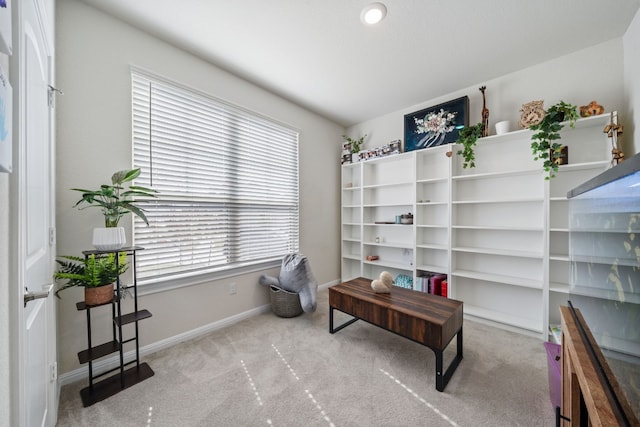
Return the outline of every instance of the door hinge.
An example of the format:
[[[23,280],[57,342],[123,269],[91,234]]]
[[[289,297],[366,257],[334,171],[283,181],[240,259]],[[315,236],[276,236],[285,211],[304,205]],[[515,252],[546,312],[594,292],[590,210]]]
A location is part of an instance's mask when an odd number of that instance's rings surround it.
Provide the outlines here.
[[[64,95],[64,92],[50,85],[48,85],[48,106],[51,108],[55,108],[55,101],[54,96],[56,93],[60,95]]]
[[[49,242],[50,246],[52,246],[56,244],[56,231],[55,227],[50,227],[49,230]]]
[[[58,375],[57,362],[53,362],[51,365],[51,375],[50,380],[53,382],[57,380]]]

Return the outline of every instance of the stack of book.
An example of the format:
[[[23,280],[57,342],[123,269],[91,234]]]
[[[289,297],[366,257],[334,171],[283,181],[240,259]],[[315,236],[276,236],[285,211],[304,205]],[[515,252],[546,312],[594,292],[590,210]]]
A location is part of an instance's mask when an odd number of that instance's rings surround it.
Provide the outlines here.
[[[416,290],[432,294],[441,296],[446,297],[448,296],[448,290],[447,275],[445,274],[434,272],[422,272],[421,276],[417,277]]]

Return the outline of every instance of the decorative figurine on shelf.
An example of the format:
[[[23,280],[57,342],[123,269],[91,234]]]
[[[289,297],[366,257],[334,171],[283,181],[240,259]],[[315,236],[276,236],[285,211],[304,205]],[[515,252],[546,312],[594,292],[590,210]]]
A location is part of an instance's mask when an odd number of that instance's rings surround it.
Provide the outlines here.
[[[521,118],[519,122],[519,127],[522,129],[528,128],[533,125],[540,123],[546,114],[543,105],[545,101],[541,100],[539,101],[532,101],[528,103],[522,105],[521,111]]]
[[[604,107],[600,105],[594,100],[595,101],[591,101],[588,105],[582,106],[579,107],[580,116],[583,117],[589,117],[591,116],[603,114],[605,111]]]
[[[624,161],[625,155],[623,151],[619,148],[620,146],[618,138],[619,135],[622,135],[623,131],[623,126],[617,123],[617,112],[610,112],[610,123],[604,128],[603,132],[607,134],[608,138],[610,138],[612,146],[612,159],[610,165],[612,167]]]
[[[401,217],[401,224],[413,224],[413,216],[411,212],[407,213],[409,214],[402,214]]]
[[[394,282],[393,277],[389,272],[385,271],[380,273],[379,279],[376,279],[371,282],[371,286],[375,293],[390,293]]]
[[[482,137],[485,137],[489,135],[489,111],[486,107],[486,101],[485,94],[486,86],[482,86],[478,89],[481,91],[483,100],[482,115]]]

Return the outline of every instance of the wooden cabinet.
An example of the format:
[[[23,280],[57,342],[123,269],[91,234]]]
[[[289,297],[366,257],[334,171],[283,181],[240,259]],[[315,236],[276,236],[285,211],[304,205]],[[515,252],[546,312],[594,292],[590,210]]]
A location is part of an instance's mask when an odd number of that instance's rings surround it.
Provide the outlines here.
[[[569,307],[561,307],[562,331],[562,398],[561,407],[556,415],[561,426],[639,426],[640,422],[635,415],[610,368],[600,348],[594,338],[580,311]]]
[[[530,146],[532,131],[522,130],[479,139],[475,150],[476,168],[462,168],[462,158],[455,153],[461,148],[453,144],[342,166],[342,281],[361,276],[374,280],[383,270],[416,278],[426,271],[448,274],[449,296],[465,302],[465,314],[489,322],[526,331],[546,338],[549,323],[560,324],[559,305],[566,303],[569,279],[567,191],[609,167],[610,149],[604,128],[610,119],[607,114],[578,120],[574,129],[567,124],[561,133],[561,143],[568,146],[569,164],[561,165],[555,178],[546,181],[541,161],[534,161]],[[409,212],[414,213],[414,223],[410,225],[395,225],[394,216]],[[378,255],[379,260],[367,261],[367,255]]]

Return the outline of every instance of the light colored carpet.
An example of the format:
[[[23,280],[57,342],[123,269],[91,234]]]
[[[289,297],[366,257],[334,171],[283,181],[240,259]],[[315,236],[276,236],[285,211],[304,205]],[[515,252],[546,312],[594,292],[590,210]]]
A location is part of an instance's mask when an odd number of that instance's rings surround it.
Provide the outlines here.
[[[554,426],[554,415],[548,392],[546,352],[540,340],[469,321],[464,322],[464,358],[443,394],[435,390],[434,354],[430,349],[359,320],[333,335],[328,332],[328,290],[324,289],[318,292],[318,311],[289,319],[280,318],[268,312],[199,338],[156,353],[145,359],[155,372],[155,376],[90,407],[83,409],[79,393],[85,382],[62,387],[58,426],[390,426]],[[447,366],[455,350],[455,339],[444,359]],[[348,317],[336,315],[336,325]]]

